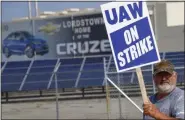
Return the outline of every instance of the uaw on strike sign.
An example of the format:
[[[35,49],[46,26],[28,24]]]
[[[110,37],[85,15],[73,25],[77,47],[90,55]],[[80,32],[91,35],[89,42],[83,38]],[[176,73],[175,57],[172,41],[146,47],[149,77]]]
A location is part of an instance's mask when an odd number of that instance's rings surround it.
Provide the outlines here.
[[[135,68],[144,66],[156,63],[160,61],[160,58],[157,45],[155,39],[147,7],[146,2],[138,1],[136,2],[112,2],[105,4],[101,5],[101,8],[108,35],[113,55],[117,71],[117,72],[121,72]]]

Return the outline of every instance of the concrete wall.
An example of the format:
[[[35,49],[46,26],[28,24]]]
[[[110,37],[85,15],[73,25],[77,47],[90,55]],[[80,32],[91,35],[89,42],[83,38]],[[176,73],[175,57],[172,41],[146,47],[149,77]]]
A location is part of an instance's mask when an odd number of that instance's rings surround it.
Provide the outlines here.
[[[184,25],[174,26],[168,27],[167,24],[167,20],[166,3],[164,2],[157,2],[156,5],[156,11],[157,17],[156,15],[157,23],[157,41],[159,49],[160,52],[179,51],[184,51]],[[179,14],[178,12],[177,10],[177,14]],[[183,11],[182,11],[183,13],[185,12]],[[179,19],[178,17],[177,19]],[[175,8],[174,9],[175,11]]]

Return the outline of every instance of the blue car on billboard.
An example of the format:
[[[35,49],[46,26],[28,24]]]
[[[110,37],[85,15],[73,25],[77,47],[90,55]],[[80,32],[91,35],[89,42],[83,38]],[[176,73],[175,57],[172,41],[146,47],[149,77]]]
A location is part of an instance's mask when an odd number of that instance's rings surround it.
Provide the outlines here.
[[[37,38],[28,32],[26,31],[17,31],[9,34],[3,41],[3,53],[7,58],[14,54],[15,55],[25,55],[29,58],[32,58],[35,54],[38,55],[43,55],[48,53],[49,52],[49,48],[47,42],[45,40],[38,38]]]

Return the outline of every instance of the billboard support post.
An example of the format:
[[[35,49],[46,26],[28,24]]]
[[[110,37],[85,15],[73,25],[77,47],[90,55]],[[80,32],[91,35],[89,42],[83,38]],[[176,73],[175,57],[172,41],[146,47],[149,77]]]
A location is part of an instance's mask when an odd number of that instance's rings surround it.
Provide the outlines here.
[[[38,5],[38,0],[35,0],[35,8],[36,16],[38,17],[39,16]]]
[[[28,15],[29,19],[31,19],[31,12],[32,14],[31,9],[31,2],[32,1],[28,0],[28,13],[29,17]]]

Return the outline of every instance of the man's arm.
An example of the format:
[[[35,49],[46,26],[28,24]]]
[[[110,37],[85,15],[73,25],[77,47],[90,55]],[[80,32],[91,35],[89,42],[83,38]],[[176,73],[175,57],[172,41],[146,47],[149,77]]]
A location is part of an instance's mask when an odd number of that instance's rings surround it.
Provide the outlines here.
[[[168,116],[163,113],[159,111],[155,105],[149,102],[147,103],[146,103],[143,105],[144,115],[147,115],[159,120],[164,119],[179,120],[176,118]]]
[[[182,95],[176,98],[178,99],[173,103],[175,103],[172,110],[172,115],[176,117],[177,118],[184,119],[184,94]]]

